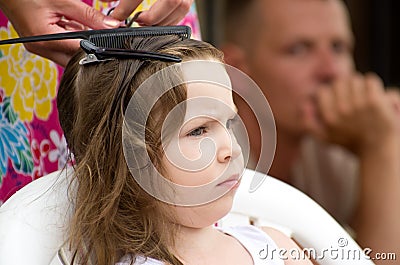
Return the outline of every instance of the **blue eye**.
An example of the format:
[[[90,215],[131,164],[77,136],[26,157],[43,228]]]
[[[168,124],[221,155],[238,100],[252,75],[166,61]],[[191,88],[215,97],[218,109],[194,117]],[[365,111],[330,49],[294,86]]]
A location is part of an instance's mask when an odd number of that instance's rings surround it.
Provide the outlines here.
[[[189,136],[195,136],[193,137],[204,135],[202,134],[206,133],[206,127],[204,126],[200,126],[202,127],[199,127],[193,130],[186,135]]]

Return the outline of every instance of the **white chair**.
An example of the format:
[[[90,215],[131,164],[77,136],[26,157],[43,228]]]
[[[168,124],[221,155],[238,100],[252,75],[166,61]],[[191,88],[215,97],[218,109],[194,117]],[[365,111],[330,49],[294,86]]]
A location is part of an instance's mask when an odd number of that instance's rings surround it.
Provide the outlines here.
[[[226,225],[253,224],[257,226],[270,226],[276,228],[294,239],[307,251],[315,251],[317,264],[326,265],[342,265],[346,264],[363,265],[368,265],[375,264],[364,253],[360,247],[334,218],[330,215],[319,205],[313,200],[302,192],[287,184],[267,175],[264,181],[254,192],[249,192],[255,172],[251,170],[246,170],[242,178],[241,184],[236,195],[233,207],[230,213],[217,224],[222,225]]]
[[[66,225],[72,211],[68,196],[69,178],[65,172],[57,171],[34,181],[20,190],[0,207],[0,265],[58,265],[63,264],[59,256],[58,251],[65,241]],[[347,242],[346,249],[362,251],[358,246],[333,218],[314,202],[302,193],[286,184],[268,176],[263,184],[253,193],[247,192],[254,172],[250,170],[246,170],[241,186],[238,190],[232,212],[225,218],[220,223],[226,225],[252,222],[257,225],[274,225],[279,224],[283,231],[292,236],[305,248],[313,248],[318,252],[330,247],[338,246],[338,239]],[[368,265],[373,263],[368,260],[345,260],[326,257],[322,260],[316,260],[321,264],[337,265],[342,264],[358,264]]]
[[[0,265],[21,265],[25,264],[36,265],[56,265],[63,264],[58,258],[57,252],[63,244],[66,228],[65,224],[69,217],[71,210],[67,192],[69,185],[65,171],[62,172],[58,171],[42,177],[32,182],[21,189],[7,200],[0,208]]]

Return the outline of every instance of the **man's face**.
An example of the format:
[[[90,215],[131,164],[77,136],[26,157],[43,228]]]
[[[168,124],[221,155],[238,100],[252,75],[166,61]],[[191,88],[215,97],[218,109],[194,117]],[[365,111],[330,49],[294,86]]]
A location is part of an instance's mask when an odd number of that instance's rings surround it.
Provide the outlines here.
[[[277,123],[278,133],[284,131],[288,133],[298,135],[304,133],[304,126],[301,121],[305,114],[317,119],[318,115],[315,106],[314,97],[321,84],[330,83],[339,78],[346,78],[355,70],[352,55],[353,39],[345,7],[337,0],[269,0],[260,2],[260,10],[264,15],[264,25],[260,25],[258,36],[254,37],[252,49],[247,52],[247,72],[263,90],[271,106]]]

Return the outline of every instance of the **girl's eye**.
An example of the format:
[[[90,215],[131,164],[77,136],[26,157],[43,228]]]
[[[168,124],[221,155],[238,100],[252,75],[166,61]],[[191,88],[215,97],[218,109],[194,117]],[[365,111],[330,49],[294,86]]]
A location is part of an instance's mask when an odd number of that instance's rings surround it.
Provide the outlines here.
[[[202,134],[206,133],[206,127],[202,126],[203,127],[199,127],[193,130],[186,135],[188,136],[192,136],[194,137],[204,135]]]
[[[231,129],[237,124],[239,120],[239,116],[237,115],[235,115],[234,118],[227,120],[226,127],[227,129]]]

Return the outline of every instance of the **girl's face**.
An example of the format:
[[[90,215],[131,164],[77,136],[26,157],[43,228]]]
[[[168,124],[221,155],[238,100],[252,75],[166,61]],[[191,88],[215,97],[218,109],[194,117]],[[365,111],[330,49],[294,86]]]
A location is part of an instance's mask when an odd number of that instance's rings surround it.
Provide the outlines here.
[[[183,124],[164,148],[165,154],[163,158],[163,163],[168,177],[173,183],[198,189],[205,189],[200,192],[187,193],[182,196],[187,196],[188,201],[194,201],[189,198],[195,196],[203,196],[197,201],[204,201],[201,206],[193,206],[189,203],[185,206],[175,206],[179,224],[191,227],[204,227],[212,224],[230,211],[234,194],[240,182],[240,178],[244,168],[244,162],[241,148],[238,144],[232,130],[237,118],[237,111],[232,99],[232,90],[215,84],[205,83],[189,83],[187,87],[186,113]]]

